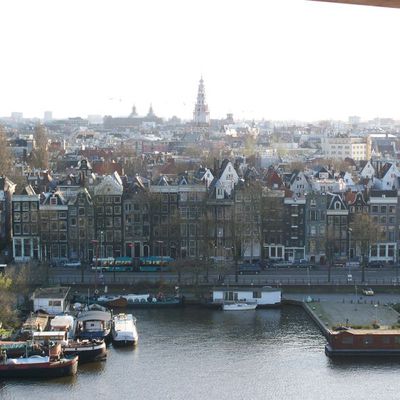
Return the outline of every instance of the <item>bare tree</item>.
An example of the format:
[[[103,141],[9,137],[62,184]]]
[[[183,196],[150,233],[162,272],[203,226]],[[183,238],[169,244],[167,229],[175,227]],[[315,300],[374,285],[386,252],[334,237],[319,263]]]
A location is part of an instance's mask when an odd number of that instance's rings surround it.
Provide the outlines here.
[[[36,126],[35,131],[34,140],[35,138],[35,147],[31,153],[30,158],[30,163],[33,167],[41,169],[47,169],[49,161],[48,152],[48,139],[46,133],[45,127],[40,124]]]
[[[365,280],[365,268],[369,258],[371,247],[379,241],[383,239],[383,233],[381,228],[373,221],[372,217],[368,214],[362,214],[358,215],[356,219],[350,223],[350,229],[352,242],[356,250],[356,254],[360,254],[361,258],[362,274],[362,282],[366,281]]]
[[[8,145],[6,134],[4,127],[0,126],[0,175],[10,175],[10,174],[12,170],[13,162],[13,158],[12,154]]]

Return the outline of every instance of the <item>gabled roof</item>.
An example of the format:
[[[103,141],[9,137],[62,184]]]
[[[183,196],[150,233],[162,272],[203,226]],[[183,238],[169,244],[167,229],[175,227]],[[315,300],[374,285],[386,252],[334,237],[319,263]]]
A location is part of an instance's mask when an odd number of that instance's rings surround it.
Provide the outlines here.
[[[327,209],[330,210],[338,210],[335,207],[336,202],[339,201],[340,203],[340,210],[347,210],[347,206],[340,195],[339,194],[329,193],[328,194],[329,198],[328,202],[328,206]]]

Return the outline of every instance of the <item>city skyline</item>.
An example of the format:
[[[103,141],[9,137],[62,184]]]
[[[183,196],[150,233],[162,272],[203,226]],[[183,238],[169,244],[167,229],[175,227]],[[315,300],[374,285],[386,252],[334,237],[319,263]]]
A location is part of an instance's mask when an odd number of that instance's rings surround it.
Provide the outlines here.
[[[193,10],[190,5],[174,1],[167,4],[157,1],[142,4],[119,1],[112,9],[104,2],[59,2],[55,4],[45,1],[38,3],[4,1],[0,10],[7,17],[0,28],[0,34],[6,39],[1,77],[0,116],[8,116],[14,111],[23,112],[26,117],[43,117],[44,110],[52,110],[54,118],[93,114],[120,116],[129,115],[132,105],[136,105],[139,115],[146,114],[151,102],[157,115],[166,118],[176,115],[188,121],[192,118],[200,75],[204,77],[206,97],[211,118],[222,118],[232,112],[237,119],[305,120],[337,119],[346,120],[349,115],[359,115],[363,120],[384,117],[400,118],[400,113],[395,96],[400,87],[397,75],[400,59],[394,50],[399,32],[399,10],[292,0],[282,2],[272,1],[267,4],[257,1],[246,7],[238,2],[203,3],[201,8]]]

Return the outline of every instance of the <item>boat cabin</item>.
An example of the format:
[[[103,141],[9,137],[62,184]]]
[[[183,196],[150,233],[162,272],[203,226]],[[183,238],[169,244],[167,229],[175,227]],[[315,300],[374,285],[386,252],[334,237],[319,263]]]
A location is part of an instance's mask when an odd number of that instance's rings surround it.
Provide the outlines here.
[[[347,328],[343,330],[331,332],[329,338],[329,343],[326,347],[326,352],[329,356],[342,355],[400,355],[400,329],[355,329]]]
[[[279,305],[281,302],[281,290],[279,289],[269,287],[265,286],[267,287],[257,288],[253,287],[249,288],[230,288],[226,287],[222,288],[217,288],[212,291],[212,302],[215,304],[223,304],[221,303],[232,301],[257,303],[258,306],[270,306]]]
[[[66,332],[64,331],[46,331],[42,332],[33,332],[33,336],[32,338],[35,343],[47,344],[51,342],[58,343],[64,343],[64,345],[67,341],[66,336]]]
[[[68,309],[68,304],[67,297],[71,287],[51,287],[49,288],[42,288],[36,289],[32,296],[34,312],[42,310],[51,315],[59,314],[64,312]]]

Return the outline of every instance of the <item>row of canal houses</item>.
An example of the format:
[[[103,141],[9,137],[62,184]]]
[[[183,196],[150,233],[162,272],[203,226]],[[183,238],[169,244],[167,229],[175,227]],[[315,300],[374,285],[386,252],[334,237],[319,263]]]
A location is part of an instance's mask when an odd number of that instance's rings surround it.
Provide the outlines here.
[[[350,223],[361,213],[369,214],[383,234],[370,250],[370,260],[397,262],[400,240],[399,171],[394,163],[368,162],[351,172],[338,173],[327,167],[290,171],[273,167],[259,171],[243,162],[222,161],[210,169],[201,166],[195,171],[186,171],[179,175],[161,175],[152,180],[138,176],[121,176],[116,172],[110,175],[101,176],[94,174],[88,161],[83,158],[74,172],[67,176],[57,178],[44,171],[28,174],[26,186],[19,188],[6,177],[0,178],[0,236],[4,254],[18,262],[27,262],[34,259],[55,262],[74,259],[89,262],[95,257],[139,257],[153,255],[220,261],[281,259],[290,261],[304,259],[316,262],[325,262],[328,242],[334,259],[345,259],[359,257],[361,250],[355,240],[351,240]],[[334,232],[328,239],[327,232]]]

